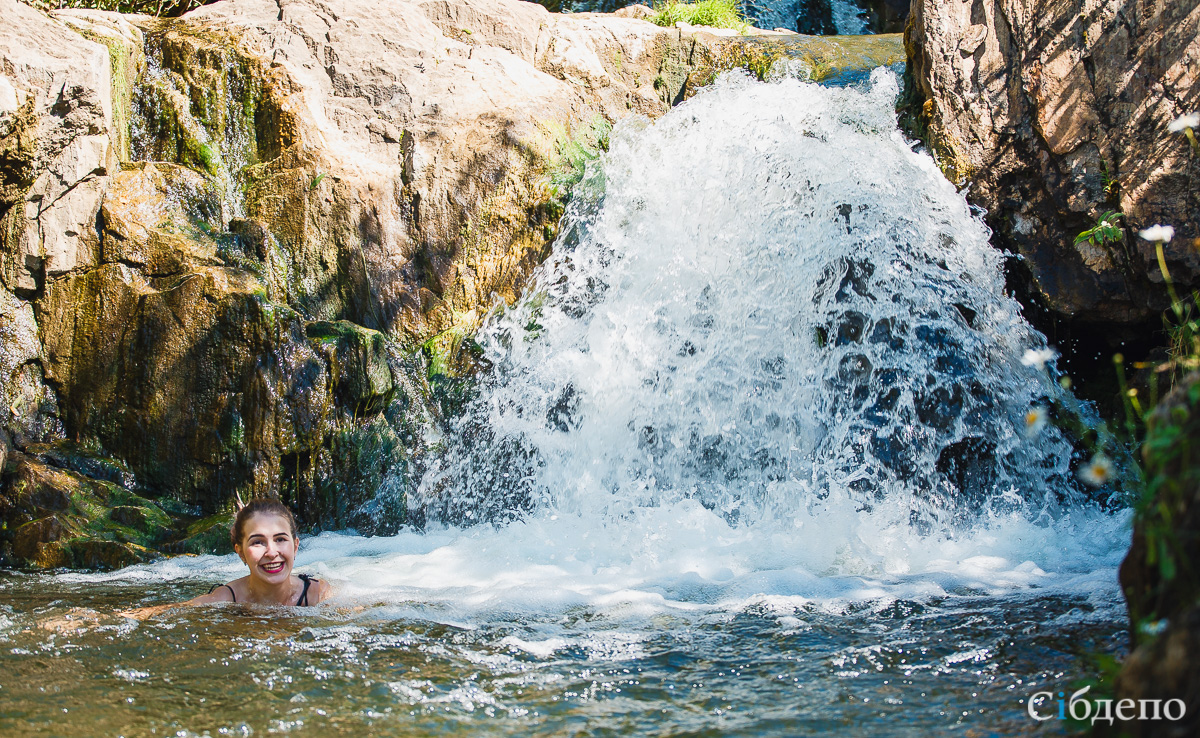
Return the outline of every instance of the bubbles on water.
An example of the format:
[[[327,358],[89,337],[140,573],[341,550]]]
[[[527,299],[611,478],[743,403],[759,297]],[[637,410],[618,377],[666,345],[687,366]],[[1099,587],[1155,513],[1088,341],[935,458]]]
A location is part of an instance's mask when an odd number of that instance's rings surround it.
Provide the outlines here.
[[[534,509],[565,511],[601,520],[620,520],[641,508],[692,498],[733,524],[792,518],[844,499],[859,513],[880,510],[926,534],[968,527],[986,515],[1058,516],[1087,498],[1071,471],[1075,442],[1052,424],[1032,443],[1023,432],[1029,407],[1061,394],[1048,373],[1021,364],[1025,351],[1046,346],[1004,291],[1001,256],[988,245],[989,231],[927,157],[914,153],[895,127],[895,75],[879,69],[864,88],[828,89],[788,79],[765,85],[732,74],[653,124],[637,120],[617,126],[607,156],[570,209],[552,258],[524,303],[490,321],[479,337],[494,370],[413,502],[433,519],[459,523],[509,519]]]

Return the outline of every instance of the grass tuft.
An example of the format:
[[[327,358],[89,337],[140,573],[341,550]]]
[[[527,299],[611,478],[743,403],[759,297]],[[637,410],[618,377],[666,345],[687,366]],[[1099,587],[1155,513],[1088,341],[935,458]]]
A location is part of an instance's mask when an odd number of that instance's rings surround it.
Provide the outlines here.
[[[188,11],[216,0],[19,0],[24,3],[45,12],[62,9],[91,9],[129,13],[144,14],[161,17],[177,17]]]
[[[686,3],[670,0],[665,4],[656,5],[657,13],[649,19],[657,25],[665,27],[673,26],[678,22],[684,22],[693,25],[732,29],[744,33],[749,26],[737,0],[700,0],[694,3]]]

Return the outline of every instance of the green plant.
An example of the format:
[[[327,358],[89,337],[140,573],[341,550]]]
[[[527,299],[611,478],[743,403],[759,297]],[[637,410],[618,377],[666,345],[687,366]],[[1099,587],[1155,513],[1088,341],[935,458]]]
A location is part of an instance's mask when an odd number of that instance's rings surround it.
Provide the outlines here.
[[[1107,164],[1102,158],[1101,163],[1101,176],[1104,194],[1107,201],[1116,202],[1119,195],[1120,189],[1119,179],[1112,174]]]
[[[100,10],[144,14],[160,17],[175,17],[216,0],[20,0],[26,4],[43,11],[74,8]]]
[[[731,29],[745,33],[749,26],[737,0],[700,0],[694,3],[684,3],[670,0],[665,4],[656,4],[656,14],[650,18],[651,22],[664,27],[670,27],[681,21],[688,24]]]
[[[307,189],[310,193],[318,187],[322,180],[326,177],[326,173],[318,172],[311,181]]]
[[[1107,211],[1098,218],[1094,227],[1084,231],[1077,235],[1073,242],[1077,245],[1085,242],[1097,246],[1118,242],[1123,239],[1123,231],[1117,221],[1124,215],[1114,211]]]

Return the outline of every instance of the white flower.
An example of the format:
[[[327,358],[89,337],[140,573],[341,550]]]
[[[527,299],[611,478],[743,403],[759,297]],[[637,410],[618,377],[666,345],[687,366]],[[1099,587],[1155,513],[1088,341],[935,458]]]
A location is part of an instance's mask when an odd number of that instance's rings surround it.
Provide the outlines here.
[[[1044,428],[1048,421],[1048,416],[1047,409],[1043,406],[1034,406],[1028,410],[1025,416],[1025,433],[1028,438],[1033,438]]]
[[[1166,225],[1156,225],[1139,232],[1141,238],[1148,241],[1167,243],[1171,241],[1174,235],[1174,230],[1172,226]]]
[[[1145,622],[1141,623],[1138,629],[1141,633],[1152,637],[1156,637],[1165,631],[1169,625],[1169,620],[1164,618],[1153,622]]]
[[[1112,478],[1116,470],[1112,460],[1102,453],[1096,453],[1086,465],[1079,470],[1078,476],[1084,482],[1095,487],[1105,486]]]
[[[1200,128],[1200,112],[1194,112],[1189,114],[1183,115],[1171,122],[1168,127],[1169,132],[1174,133],[1181,133],[1188,129],[1193,129]]]
[[[1056,359],[1058,355],[1052,348],[1044,348],[1042,349],[1030,349],[1025,352],[1021,360],[1022,364],[1026,366],[1042,369],[1046,364]]]

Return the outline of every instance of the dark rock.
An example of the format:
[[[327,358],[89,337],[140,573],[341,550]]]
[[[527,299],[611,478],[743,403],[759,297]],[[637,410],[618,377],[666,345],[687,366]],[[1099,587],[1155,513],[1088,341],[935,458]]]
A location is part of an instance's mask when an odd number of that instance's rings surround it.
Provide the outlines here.
[[[392,395],[394,384],[388,357],[386,341],[382,333],[345,321],[315,321],[306,324],[306,334],[325,355],[329,362],[332,381],[342,403],[347,407],[354,408],[356,414],[375,413],[383,409]]]
[[[812,35],[836,35],[838,31],[834,22],[831,6],[829,0],[801,0],[796,7],[797,12],[796,29],[797,33]]]
[[[224,511],[193,522],[187,527],[182,538],[162,546],[162,550],[168,553],[183,554],[226,554],[233,551],[230,538],[230,532],[234,517],[232,512]]]
[[[858,0],[858,5],[866,10],[869,32],[880,34],[885,33],[896,33],[903,32],[908,18],[910,7],[910,0]]]
[[[107,457],[70,441],[62,441],[52,444],[33,444],[26,447],[26,454],[44,463],[58,468],[76,472],[85,476],[110,482],[132,491],[135,485],[135,477],[126,466],[118,460]]]
[[[1183,135],[1166,130],[1173,118],[1200,109],[1200,67],[1193,61],[1200,52],[1200,17],[1193,2],[1171,1],[1151,5],[1123,0],[1081,6],[1068,0],[964,3],[916,0],[906,33],[911,81],[907,116],[914,132],[925,139],[947,176],[966,190],[971,201],[984,208],[999,244],[1023,256],[1037,296],[1057,318],[1087,324],[1130,326],[1152,319],[1165,307],[1166,295],[1153,246],[1137,237],[1137,230],[1159,223],[1175,225],[1176,236],[1166,249],[1172,278],[1186,285],[1200,284],[1200,256],[1195,247],[1200,230],[1200,163]],[[1123,241],[1102,245],[1074,241],[1077,235],[1095,225],[1098,216],[1109,210],[1125,213]],[[1121,330],[1106,334],[1120,339]]]
[[[39,558],[42,544],[54,542],[59,540],[72,531],[72,527],[57,515],[51,515],[25,524],[15,530],[12,537],[13,552],[18,557],[32,561]]]
[[[115,569],[160,558],[160,554],[137,544],[99,539],[87,539],[71,543],[72,565],[77,568],[108,570]]]
[[[1140,705],[1142,700],[1162,700],[1160,707],[1168,700],[1182,700],[1186,708],[1182,720],[1135,720],[1118,721],[1111,733],[1127,738],[1190,738],[1200,731],[1200,669],[1196,666],[1200,659],[1200,605],[1192,605],[1179,613],[1159,635],[1145,642],[1126,658],[1115,684],[1115,700],[1133,700]],[[1174,707],[1173,715],[1179,711]]]

